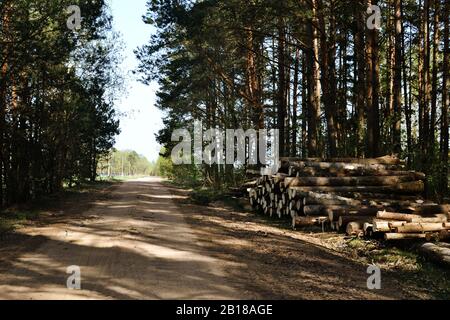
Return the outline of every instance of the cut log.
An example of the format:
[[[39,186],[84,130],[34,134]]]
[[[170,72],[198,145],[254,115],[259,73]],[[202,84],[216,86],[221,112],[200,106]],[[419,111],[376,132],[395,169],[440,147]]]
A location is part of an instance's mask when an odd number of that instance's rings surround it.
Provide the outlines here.
[[[413,182],[417,180],[415,177],[404,175],[406,176],[373,176],[351,177],[298,177],[290,180],[289,187],[304,186],[333,186],[337,187],[352,186],[393,186],[404,183]]]
[[[373,221],[373,231],[376,232],[380,232],[382,233],[386,232],[390,232],[394,229],[401,226],[407,222],[405,221],[391,221],[375,219]]]
[[[376,217],[377,213],[383,207],[359,207],[358,209],[354,210],[348,210],[348,213],[342,214],[342,213],[338,211],[334,211],[329,213],[329,219],[332,221],[338,221],[340,216],[365,216]]]
[[[445,230],[442,223],[407,223],[402,226],[396,228],[396,232],[399,233],[412,233],[431,232],[438,232],[442,230]]]
[[[450,205],[433,205],[423,204],[425,205],[418,206],[414,208],[415,213],[422,215],[426,215],[443,214],[448,214],[450,210]]]
[[[243,190],[250,188],[256,188],[258,184],[256,179],[251,181],[246,182],[242,185],[242,189],[245,189]]]
[[[385,156],[377,158],[369,158],[365,159],[357,158],[331,158],[327,159],[315,158],[308,158],[304,159],[296,158],[289,158],[285,157],[279,159],[282,163],[291,162],[328,162],[360,164],[371,165],[381,164],[388,165],[399,165],[403,162],[397,157],[392,156],[388,155],[389,156]]]
[[[352,194],[352,197],[359,200],[366,200],[371,199],[382,200],[407,201],[411,204],[424,205],[425,201],[416,195],[403,195],[393,194],[371,193],[362,193],[358,192]]]
[[[400,184],[389,186],[310,186],[294,187],[289,185],[290,188],[296,188],[296,192],[311,192],[334,193],[366,192],[397,193],[422,193],[424,190],[424,185],[423,181],[411,181],[413,182],[398,183]]]
[[[413,220],[411,219],[416,219],[421,218],[421,216],[409,214],[405,214],[392,212],[383,211],[379,211],[377,214],[377,218],[383,220],[393,220],[410,222]]]
[[[350,211],[350,209],[354,209],[354,207],[344,206],[335,206],[315,205],[308,205],[303,207],[303,213],[307,216],[333,216],[334,214],[339,215],[348,215]]]
[[[365,235],[371,234],[373,231],[373,224],[369,222],[365,222],[363,226],[363,230]]]
[[[354,176],[352,177],[373,176],[407,176],[414,180],[423,180],[427,177],[425,174],[413,171],[404,171],[388,169],[385,166],[377,167],[378,166],[338,163],[290,163],[289,168],[287,172],[290,177],[347,177]]]
[[[329,217],[304,217],[296,216],[292,218],[292,226],[294,229],[300,227],[304,227],[318,225],[327,221]]]
[[[304,205],[339,205],[356,206],[360,206],[361,202],[353,199],[325,193],[307,192],[303,193],[304,197]],[[292,187],[291,189],[295,190],[296,193],[301,192],[302,188],[300,187]]]
[[[437,262],[446,266],[450,269],[450,249],[446,248],[447,247],[442,247],[432,243],[426,243],[420,246],[420,252],[422,252],[425,256],[433,261]]]
[[[389,232],[391,231],[391,227],[389,225],[389,221],[374,219],[373,224],[373,232]]]
[[[352,223],[348,223],[346,227],[346,231],[347,235],[352,236],[362,236],[364,233],[364,229],[363,231],[364,225],[364,223],[362,222],[350,222]]]
[[[411,234],[391,233],[386,233],[384,236],[385,240],[395,240],[414,239],[426,239],[426,237],[427,235],[423,233],[415,234]]]
[[[394,229],[402,226],[408,222],[406,221],[389,221],[389,227],[392,229]]]
[[[366,222],[371,222],[373,221],[373,217],[371,216],[340,216],[338,222],[339,220],[339,224],[338,224],[340,228],[343,228],[348,224],[352,222],[358,222],[362,224],[363,224]]]
[[[447,222],[447,218],[443,216],[439,216],[437,217],[430,217],[412,218],[411,221],[413,223],[443,223]]]
[[[450,239],[450,232],[447,230],[443,230],[441,231],[440,232],[438,236],[439,238],[439,241],[449,241]]]

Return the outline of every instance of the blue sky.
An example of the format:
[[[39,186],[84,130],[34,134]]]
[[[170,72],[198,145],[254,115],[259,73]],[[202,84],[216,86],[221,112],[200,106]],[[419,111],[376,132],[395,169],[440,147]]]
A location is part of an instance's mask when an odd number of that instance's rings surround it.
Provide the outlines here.
[[[124,58],[121,68],[127,76],[126,89],[126,93],[124,97],[117,102],[116,109],[123,113],[127,113],[128,116],[121,118],[121,133],[117,138],[116,148],[122,150],[129,149],[134,150],[140,154],[144,155],[151,161],[156,160],[158,156],[160,148],[155,139],[155,135],[162,127],[162,113],[155,106],[156,97],[155,94],[158,87],[156,83],[150,86],[144,85],[137,81],[137,77],[132,75],[131,72],[137,66],[138,62],[133,52],[135,48],[147,43],[154,29],[150,26],[146,25],[142,22],[142,17],[146,11],[146,0],[110,0],[110,4],[114,20],[114,29],[121,34],[125,47],[123,54]]]

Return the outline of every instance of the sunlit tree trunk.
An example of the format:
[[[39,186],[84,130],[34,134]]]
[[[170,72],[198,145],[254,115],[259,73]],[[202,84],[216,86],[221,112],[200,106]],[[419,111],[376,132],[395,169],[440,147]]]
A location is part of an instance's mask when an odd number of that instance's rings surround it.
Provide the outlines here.
[[[394,153],[400,154],[402,149],[401,146],[401,132],[402,100],[401,93],[402,71],[402,63],[403,59],[402,52],[402,23],[401,4],[401,0],[394,0],[395,26],[395,46],[394,55],[395,59],[394,68],[393,99],[394,122],[393,123],[393,137]]]
[[[375,157],[379,155],[380,134],[379,99],[379,82],[380,76],[378,37],[378,30],[374,29],[368,29],[367,34],[367,45],[366,49],[367,59],[367,116],[367,156],[371,157]],[[378,5],[378,0],[369,0],[368,4]]]
[[[449,30],[449,19],[447,18],[444,21],[444,50],[443,55],[444,59],[443,64],[443,79],[442,104],[441,139],[440,147],[441,161],[440,190],[442,195],[448,195],[448,183],[449,141],[449,124],[448,113],[450,105],[450,77],[449,72],[450,68],[449,63],[450,48],[449,37],[450,37]],[[450,1],[443,0],[445,5],[442,17],[449,17],[450,11]]]
[[[323,151],[319,149],[320,113],[321,92],[320,77],[319,54],[319,45],[317,27],[317,4],[316,0],[311,1],[312,18],[308,24],[308,38],[309,42],[308,55],[308,76],[309,96],[308,125],[308,156],[313,157],[320,155]]]

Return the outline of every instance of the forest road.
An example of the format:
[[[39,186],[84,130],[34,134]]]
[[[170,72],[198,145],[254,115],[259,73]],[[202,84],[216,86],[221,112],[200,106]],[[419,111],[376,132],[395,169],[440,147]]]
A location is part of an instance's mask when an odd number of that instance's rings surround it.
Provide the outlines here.
[[[183,214],[173,201],[174,196],[162,185],[158,177],[124,182],[112,191],[106,200],[96,201],[90,209],[82,214],[82,218],[44,227],[19,230],[29,237],[40,242],[35,250],[19,254],[15,257],[0,261],[0,299],[178,299],[229,299],[246,298],[244,294],[231,287],[223,280],[225,273],[221,266],[222,262],[195,248],[196,237],[184,219]],[[67,289],[67,280],[72,274],[66,273],[69,266],[78,266],[80,270],[81,290]]]
[[[109,189],[104,197],[93,196],[88,205],[65,204],[75,215],[62,211],[56,221],[18,229],[16,233],[21,241],[11,241],[11,245],[0,243],[0,299],[266,299],[382,299],[429,298],[428,290],[404,282],[399,273],[383,273],[382,290],[368,290],[367,285],[367,265],[357,262],[324,247],[308,234],[277,227],[251,213],[235,211],[219,205],[199,206],[186,202],[186,191],[170,186],[157,177],[124,182]],[[73,273],[67,273],[69,266],[79,267],[81,290],[68,289],[67,284],[76,285]]]

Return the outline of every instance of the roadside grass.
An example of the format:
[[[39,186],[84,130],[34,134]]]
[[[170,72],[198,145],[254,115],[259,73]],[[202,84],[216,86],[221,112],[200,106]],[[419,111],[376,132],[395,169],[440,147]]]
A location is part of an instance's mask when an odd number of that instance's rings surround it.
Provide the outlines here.
[[[193,204],[203,206],[218,205],[222,205],[231,208],[235,210],[246,210],[245,206],[246,202],[239,199],[229,193],[228,193],[226,189],[222,190],[217,190],[201,186],[196,182],[186,182],[182,183],[171,180],[167,180],[165,183],[169,186],[179,188],[185,190],[189,192],[189,197],[188,201]]]
[[[365,259],[367,263],[371,263],[382,266],[385,269],[401,269],[411,271],[416,271],[420,269],[420,256],[416,253],[413,245],[404,246],[402,247],[394,246],[384,242],[373,240],[367,240],[358,238],[347,240],[347,250],[352,251],[352,253],[363,259]]]
[[[0,212],[0,236],[14,231],[16,229],[21,227],[28,222],[32,221],[37,219],[39,215],[39,211],[28,209],[24,209],[10,208]]]
[[[100,177],[99,176],[98,181],[113,182],[124,182],[137,179],[144,178],[148,177],[149,176],[141,175],[135,175],[133,176],[122,176],[104,177]]]
[[[417,286],[428,291],[432,291],[436,299],[450,299],[450,272],[446,267],[438,265],[429,261],[418,252],[418,246],[420,242],[400,242],[393,244],[387,243],[383,241],[367,240],[356,238],[345,241],[347,245],[344,250],[351,256],[360,261],[366,264],[374,264],[378,266],[383,270],[387,272],[402,271],[396,273],[400,280],[406,284],[410,284],[412,287]]]
[[[116,180],[100,180],[93,182],[82,182],[70,187],[66,184],[65,184],[60,192],[50,195],[43,196],[30,202],[13,206],[0,211],[0,236],[13,232],[17,229],[24,226],[29,223],[38,220],[41,215],[51,207],[66,200],[74,199],[79,199],[79,197],[90,193],[101,191],[113,186],[122,181]]]

